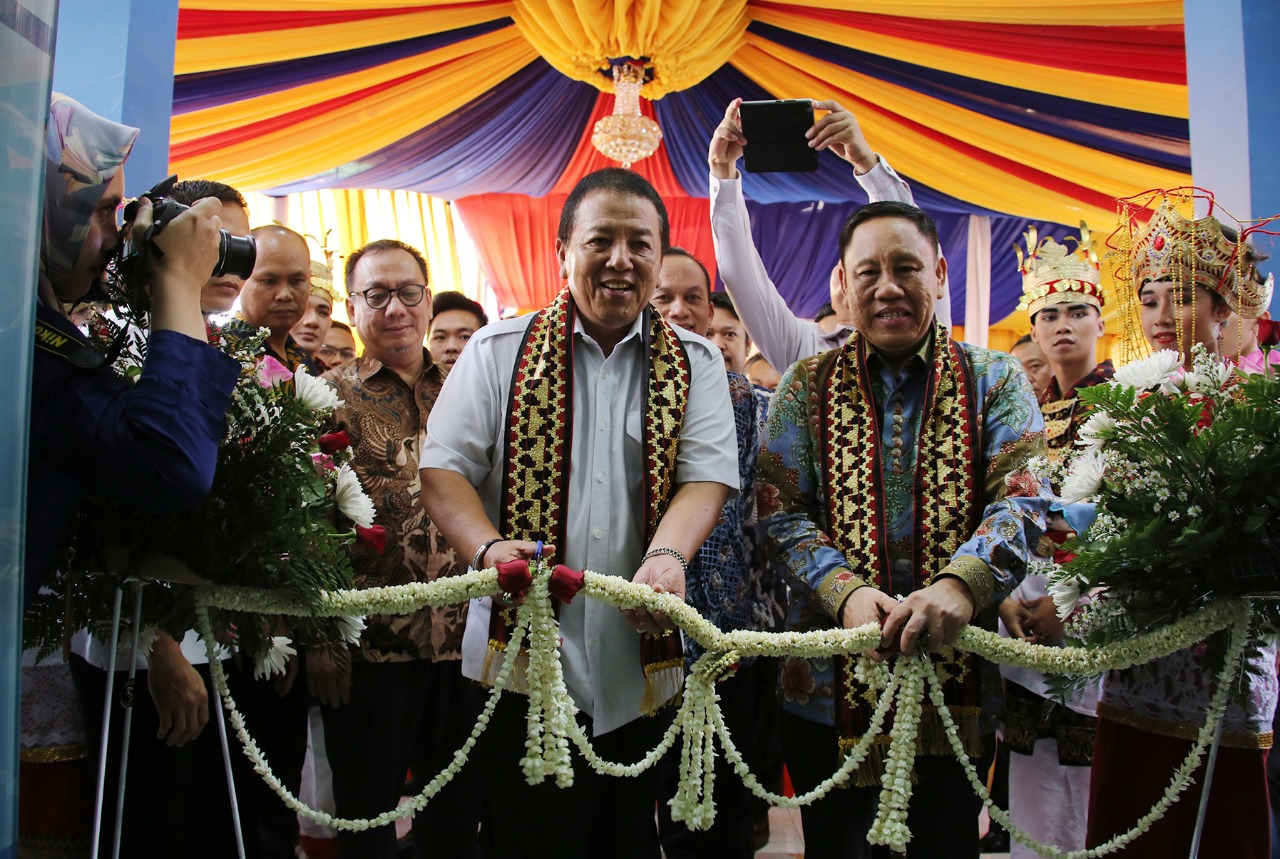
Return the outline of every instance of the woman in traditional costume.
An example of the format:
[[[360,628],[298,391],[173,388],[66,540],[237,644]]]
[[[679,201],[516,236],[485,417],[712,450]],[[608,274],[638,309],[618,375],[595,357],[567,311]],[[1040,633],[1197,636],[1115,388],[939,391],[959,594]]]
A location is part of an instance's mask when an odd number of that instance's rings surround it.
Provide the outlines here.
[[[1208,196],[1196,188],[1165,194],[1145,228],[1137,226],[1126,204],[1122,209],[1117,278],[1126,330],[1134,332],[1137,320],[1151,350],[1177,349],[1190,371],[1195,343],[1219,358],[1219,329],[1231,311],[1252,319],[1267,308],[1270,287],[1255,276],[1255,256],[1243,236],[1211,216],[1193,220],[1183,217],[1194,199]],[[1208,711],[1216,670],[1207,663],[1203,642],[1141,666],[1108,673],[1098,709],[1088,820],[1088,846],[1095,846],[1126,830],[1155,805],[1189,752]],[[1247,644],[1238,688],[1230,693],[1204,824],[1200,855],[1241,859],[1269,858],[1271,827],[1266,771],[1277,693],[1275,635],[1270,633]],[[1144,833],[1112,856],[1162,858],[1187,854],[1194,834],[1202,787],[1193,787]],[[1195,785],[1204,785],[1204,764],[1194,774]]]

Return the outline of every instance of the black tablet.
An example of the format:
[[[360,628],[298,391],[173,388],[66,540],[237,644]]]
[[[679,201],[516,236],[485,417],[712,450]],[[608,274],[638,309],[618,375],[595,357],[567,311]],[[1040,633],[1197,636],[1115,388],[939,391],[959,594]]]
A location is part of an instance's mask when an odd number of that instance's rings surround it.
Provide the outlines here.
[[[739,110],[743,134],[748,142],[744,148],[744,163],[747,170],[754,173],[767,172],[811,172],[818,168],[817,151],[809,147],[805,134],[815,123],[812,101],[807,99],[748,101],[741,103]]]

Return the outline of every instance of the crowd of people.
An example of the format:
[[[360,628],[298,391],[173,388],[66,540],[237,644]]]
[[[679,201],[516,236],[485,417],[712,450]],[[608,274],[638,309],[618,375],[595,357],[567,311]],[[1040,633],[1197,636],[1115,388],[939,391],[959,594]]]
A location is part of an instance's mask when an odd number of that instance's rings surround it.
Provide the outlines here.
[[[326,378],[342,401],[333,418],[387,536],[384,550],[350,549],[359,588],[426,582],[535,557],[620,576],[682,598],[723,631],[801,631],[880,625],[873,662],[927,651],[937,665],[954,725],[924,702],[914,767],[908,857],[978,857],[981,805],[948,741],[952,729],[982,770],[1006,749],[1011,820],[1034,838],[1067,851],[1104,843],[1150,809],[1189,747],[1211,692],[1202,649],[1191,648],[1061,698],[1038,673],[997,665],[949,647],[969,624],[1035,643],[1061,646],[1065,627],[1032,564],[1088,527],[1089,510],[1061,502],[1031,462],[1069,454],[1088,413],[1077,393],[1112,377],[1113,363],[1097,359],[1107,301],[1086,233],[1073,249],[1029,233],[1019,264],[1030,331],[1007,355],[952,339],[946,262],[934,222],[840,104],[820,101],[809,145],[842,158],[872,202],[851,214],[833,248],[829,306],[817,321],[796,318],[777,290],[753,241],[738,165],[748,144],[731,101],[707,148],[718,292],[704,262],[673,243],[663,198],[636,172],[612,167],[584,176],[565,200],[554,245],[564,287],[540,312],[491,322],[477,302],[434,285],[423,254],[395,238],[373,240],[345,258],[341,287],[299,234],[280,224],[252,226],[241,194],[213,180],[179,182],[171,195],[191,207],[158,233],[146,364],[136,383],[118,377],[70,318],[115,255],[123,165],[137,133],[55,94],[50,125],[32,405],[25,582],[29,594],[63,563],[79,498],[106,492],[123,506],[157,512],[194,507],[209,490],[238,364],[224,350],[268,330],[262,354]],[[465,604],[371,617],[347,652],[302,647],[283,675],[259,680],[229,652],[218,654],[255,739],[289,792],[301,791],[311,708],[318,708],[335,815],[373,818],[447,766],[475,724],[514,626],[517,599],[497,593]],[[503,695],[469,764],[411,821],[412,856],[749,857],[768,839],[767,809],[718,758],[713,827],[697,832],[670,818],[679,775],[679,749],[635,779],[601,775],[574,754],[572,787],[525,783],[526,697]],[[137,661],[149,693],[136,695],[121,855],[233,857],[236,841],[218,737],[207,723],[221,717],[202,643],[159,633]],[[631,764],[655,746],[670,724],[683,676],[701,653],[663,614],[579,599],[557,604],[564,678],[580,721],[602,758]],[[717,688],[726,723],[750,766],[771,789],[812,790],[871,727],[876,698],[856,655],[743,659]],[[1210,218],[1191,222],[1161,207],[1126,261],[1151,349],[1205,347],[1221,361],[1256,360],[1261,255],[1240,263],[1231,231]],[[1272,834],[1265,766],[1277,696],[1275,636],[1251,644],[1246,694],[1232,701],[1205,820],[1203,855],[1267,858]],[[889,749],[885,736],[844,787],[801,809],[806,857],[889,857],[867,842]],[[300,841],[297,816],[234,754],[240,828],[249,857],[293,857]],[[81,631],[69,662],[91,749],[98,742],[108,661],[101,642]],[[1165,858],[1188,849],[1197,805],[1186,799],[1116,855]],[[219,230],[255,239],[257,259],[249,277],[213,276]],[[339,833],[338,856],[396,857],[393,827]],[[71,793],[38,790],[66,775],[32,762],[23,802],[70,804]],[[128,230],[143,235],[152,209],[144,202]],[[118,766],[121,738],[107,737],[110,767]],[[350,326],[331,318],[343,301]]]

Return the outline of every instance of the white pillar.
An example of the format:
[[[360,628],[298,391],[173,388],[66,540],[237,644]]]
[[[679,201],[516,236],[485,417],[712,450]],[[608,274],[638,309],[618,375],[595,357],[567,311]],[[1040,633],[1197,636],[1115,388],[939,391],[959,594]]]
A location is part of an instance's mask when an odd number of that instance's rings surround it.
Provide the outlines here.
[[[966,306],[964,326],[965,342],[982,347],[987,347],[990,309],[991,281],[991,224],[988,216],[970,215],[969,220],[967,272],[966,277]]]

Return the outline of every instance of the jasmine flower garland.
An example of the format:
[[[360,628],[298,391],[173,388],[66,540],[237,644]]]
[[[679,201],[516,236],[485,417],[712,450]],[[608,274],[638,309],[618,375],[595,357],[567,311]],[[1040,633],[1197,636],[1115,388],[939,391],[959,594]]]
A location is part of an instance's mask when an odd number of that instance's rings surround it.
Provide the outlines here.
[[[673,818],[693,828],[707,828],[714,820],[714,743],[718,740],[731,767],[754,794],[782,807],[809,805],[848,781],[882,731],[889,709],[896,704],[897,714],[890,732],[890,753],[871,839],[902,850],[911,838],[906,819],[920,710],[926,682],[954,747],[959,742],[953,720],[939,698],[937,675],[923,656],[897,658],[892,667],[860,657],[854,672],[881,693],[868,730],[834,774],[808,793],[790,799],[766,791],[748,767],[725,726],[714,682],[731,662],[748,655],[829,656],[836,653],[860,654],[880,639],[878,625],[800,633],[721,632],[681,600],[617,577],[585,572],[583,594],[622,608],[641,606],[665,613],[707,650],[687,681],[685,697],[672,724],[656,748],[634,765],[601,760],[578,721],[559,665],[559,631],[547,594],[548,570],[537,565],[533,585],[518,611],[512,646],[507,648],[496,684],[472,734],[450,763],[412,802],[371,819],[345,820],[305,807],[283,787],[247,731],[215,659],[210,668],[236,734],[258,772],[289,806],[314,821],[340,829],[355,830],[384,825],[422,808],[464,765],[508,682],[524,640],[529,639],[529,738],[521,765],[531,783],[552,775],[563,786],[572,782],[568,743],[572,741],[595,771],[619,777],[637,776],[660,759],[683,733],[681,786],[671,803]],[[1098,648],[1051,648],[1003,638],[973,627],[963,630],[955,646],[997,661],[1025,666],[1046,673],[1092,675],[1149,661],[1201,640],[1221,629],[1233,625],[1232,656],[1222,673],[1198,751],[1201,755],[1224,706],[1251,611],[1247,601],[1225,599],[1170,625]],[[498,591],[495,569],[432,582],[377,589],[323,593],[316,612],[323,617],[412,612],[418,608],[462,601]],[[217,647],[209,625],[209,607],[289,614],[311,610],[295,597],[241,588],[213,587],[199,592],[199,629],[209,649]],[[1197,755],[1181,767],[1164,801],[1138,823],[1149,826],[1184,788],[1199,759]],[[961,747],[958,753],[983,801],[989,802]],[[992,816],[1001,821],[1003,812],[992,808]]]

